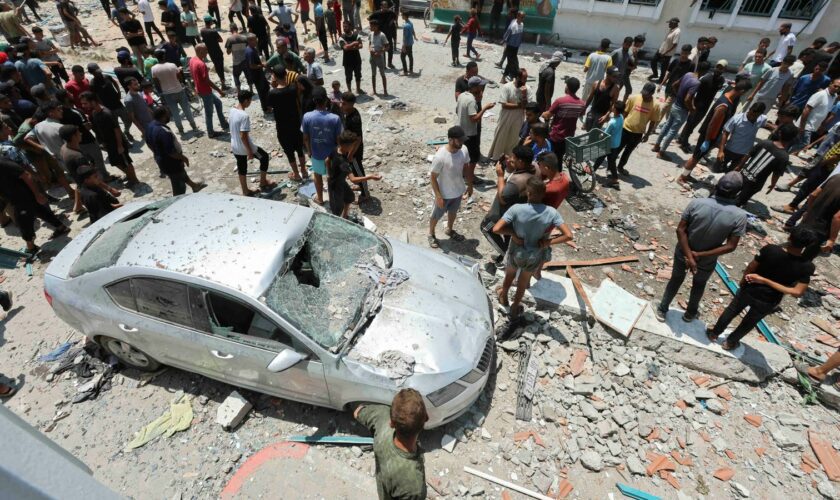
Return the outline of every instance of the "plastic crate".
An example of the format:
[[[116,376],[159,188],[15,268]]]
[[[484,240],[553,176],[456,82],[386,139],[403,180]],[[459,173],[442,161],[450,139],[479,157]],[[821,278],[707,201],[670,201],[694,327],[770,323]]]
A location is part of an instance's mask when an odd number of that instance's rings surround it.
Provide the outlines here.
[[[606,155],[610,152],[610,135],[599,129],[593,129],[588,132],[578,136],[566,138],[566,150],[565,155],[573,158],[575,162],[579,162],[590,161]]]

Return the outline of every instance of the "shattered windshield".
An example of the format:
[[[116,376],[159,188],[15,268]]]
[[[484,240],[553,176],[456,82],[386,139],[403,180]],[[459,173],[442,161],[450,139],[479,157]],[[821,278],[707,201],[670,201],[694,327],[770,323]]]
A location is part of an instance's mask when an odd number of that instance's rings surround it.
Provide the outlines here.
[[[176,201],[178,197],[171,197],[145,206],[125,219],[117,222],[111,226],[101,230],[90,242],[70,268],[69,273],[70,277],[75,277],[107,267],[116,263],[122,253],[134,236],[138,234],[153,217]]]
[[[365,271],[357,267],[358,263],[376,262],[382,267],[390,267],[391,261],[390,251],[386,243],[372,232],[358,225],[337,217],[316,212],[303,236],[288,252],[287,260],[265,294],[266,304],[310,338],[325,348],[331,348],[339,343],[347,330],[355,323],[361,312],[362,303],[374,284]]]

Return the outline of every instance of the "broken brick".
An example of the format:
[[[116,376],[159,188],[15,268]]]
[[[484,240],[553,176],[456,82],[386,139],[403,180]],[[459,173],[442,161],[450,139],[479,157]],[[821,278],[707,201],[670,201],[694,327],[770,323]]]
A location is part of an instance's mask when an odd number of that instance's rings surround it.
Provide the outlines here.
[[[714,472],[713,476],[718,479],[724,482],[728,481],[734,477],[735,473],[731,468],[725,467],[719,469]]]
[[[622,263],[621,268],[623,271],[633,273],[633,272],[632,268],[628,265],[627,264],[623,264]]]
[[[583,350],[576,350],[571,359],[570,364],[570,371],[572,375],[576,377],[582,373],[584,365],[588,355],[587,351]]]
[[[694,375],[692,376],[691,377],[692,381],[699,387],[703,387],[708,384],[711,379],[709,376],[705,375]]]
[[[762,424],[762,417],[757,415],[748,414],[744,416],[744,418],[749,424],[755,427],[760,427]]]
[[[755,452],[759,457],[763,457],[766,452],[766,449],[764,448],[755,448]]]
[[[721,386],[714,389],[713,392],[715,394],[719,397],[727,401],[731,400],[733,396],[729,390],[726,386]]]
[[[691,457],[687,455],[683,457],[677,451],[671,451],[671,457],[679,464],[685,466],[689,466],[693,465],[693,461]]]
[[[687,409],[687,405],[685,401],[683,400],[678,400],[674,405],[682,410],[686,410]]]
[[[678,481],[674,475],[670,472],[666,470],[660,470],[659,473],[660,477],[668,482],[674,489],[681,490],[680,485]]]
[[[650,476],[661,471],[676,471],[676,464],[663,455],[660,455],[647,467],[646,472],[648,476]]]
[[[645,438],[648,442],[652,442],[660,437],[660,432],[659,428],[654,428],[650,434]]]
[[[677,442],[681,449],[685,449],[686,447],[686,442],[684,438],[682,437],[677,437]]]
[[[811,446],[817,458],[822,465],[828,478],[832,481],[836,481],[840,480],[840,456],[833,448],[829,442],[822,438],[815,432],[809,431],[808,435]]]
[[[556,497],[557,499],[561,499],[567,497],[571,492],[574,488],[571,482],[564,478],[559,484],[558,489],[558,493]]]
[[[736,455],[735,454],[732,450],[728,449],[727,448],[724,452],[730,460],[734,460],[736,459]]]
[[[507,490],[503,490],[501,494],[501,499],[504,500],[511,500],[512,498],[510,494]]]
[[[711,437],[708,433],[704,431],[697,432],[705,442],[709,442],[711,441]]]
[[[803,454],[801,458],[800,468],[807,474],[811,474],[815,470],[820,470],[820,465],[814,459],[807,455]]]

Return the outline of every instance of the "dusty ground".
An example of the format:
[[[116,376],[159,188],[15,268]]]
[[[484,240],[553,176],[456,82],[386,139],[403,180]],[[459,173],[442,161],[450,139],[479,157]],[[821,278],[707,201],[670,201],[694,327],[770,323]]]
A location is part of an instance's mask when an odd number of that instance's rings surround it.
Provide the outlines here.
[[[667,498],[706,497],[802,498],[835,495],[822,470],[805,473],[800,463],[815,458],[804,442],[807,430],[814,430],[832,443],[840,443],[835,411],[817,405],[804,408],[797,390],[777,380],[753,386],[714,378],[707,383],[729,389],[714,398],[727,406],[720,415],[708,411],[695,398],[695,373],[650,352],[627,346],[597,326],[593,331],[592,357],[585,366],[583,375],[599,377],[599,386],[593,396],[574,395],[563,381],[573,352],[586,346],[581,324],[555,312],[539,311],[526,330],[537,337],[542,365],[533,422],[523,423],[514,419],[517,360],[500,348],[497,373],[473,411],[454,423],[423,435],[428,476],[441,496],[500,497],[500,489],[461,471],[465,464],[533,489],[557,490],[564,476],[575,486],[570,497],[592,498],[618,495],[616,480]],[[95,400],[71,405],[78,381],[70,374],[48,381],[47,366],[35,360],[64,341],[82,338],[54,316],[42,295],[42,272],[67,240],[46,243],[49,228],[39,229],[44,256],[28,277],[22,268],[5,271],[3,287],[15,293],[16,308],[0,326],[0,357],[3,374],[23,385],[20,393],[4,404],[91,466],[96,477],[119,493],[136,498],[217,498],[249,456],[291,434],[365,434],[365,430],[341,413],[244,391],[256,408],[239,428],[227,433],[214,423],[217,408],[233,387],[171,368],[145,385],[136,371],[126,370]],[[365,97],[359,104],[365,121],[368,170],[383,173],[383,181],[371,186],[375,201],[360,210],[384,233],[395,236],[405,233],[412,243],[424,245],[431,200],[426,157],[435,151],[425,141],[444,135],[454,116],[454,80],[463,71],[446,65],[450,54],[441,34],[428,33],[416,19],[417,32],[425,38],[415,48],[419,78],[388,73],[391,98]],[[690,196],[673,182],[684,154],[675,149],[669,162],[656,159],[647,144],[639,147],[628,166],[634,175],[618,192],[599,189],[595,193],[607,206],[601,213],[575,211],[565,203],[560,212],[575,228],[575,248],[555,248],[554,259],[638,254],[640,261],[629,265],[582,269],[581,279],[594,287],[607,275],[636,296],[653,299],[665,286],[655,275],[669,265],[674,239],[673,229]],[[271,461],[242,484],[238,497],[276,496],[308,498],[372,498],[373,453],[354,448],[310,450],[300,462]],[[818,330],[807,322],[814,316],[830,320],[840,302],[828,289],[839,283],[836,256],[819,258],[809,308],[786,298],[782,311],[767,320],[777,334],[818,356],[833,350],[815,341]],[[188,137],[184,139],[192,177],[207,180],[210,191],[236,192],[238,188],[227,138]],[[194,421],[188,430],[130,452],[121,451],[136,431],[163,413],[179,389],[193,396]],[[468,238],[461,244],[442,239],[441,251],[462,254],[485,261],[491,251],[477,229],[494,193],[482,190],[476,203],[463,209],[456,225]],[[105,47],[64,55],[67,64],[112,60],[113,48],[122,43],[116,28],[107,24],[98,2],[80,2],[86,24]],[[124,200],[168,197],[169,183],[158,178],[147,147],[136,143],[133,154],[144,189],[122,192]],[[760,221],[769,236],[749,234],[736,252],[721,259],[735,278],[764,242],[785,240],[777,219]],[[673,451],[693,458],[693,465],[679,465],[674,473],[680,491],[658,476],[633,475],[638,463],[648,466],[647,451],[666,455]],[[258,144],[275,153],[271,169],[288,169],[274,138],[273,124],[252,109]],[[608,218],[630,216],[641,232],[639,243],[657,245],[653,259],[607,225]],[[712,322],[729,300],[727,291],[714,277],[702,305],[702,319]],[[481,74],[496,81],[499,71],[491,65],[501,54],[499,46],[479,44]],[[749,209],[766,217],[770,205],[788,201],[792,194],[761,194]],[[72,223],[72,237],[84,229],[87,219],[76,220],[66,199],[59,206]],[[0,245],[15,249],[23,246],[14,227],[0,234]],[[557,75],[583,76],[578,60],[561,64]],[[534,429],[545,446],[515,439],[514,432]],[[453,454],[439,448],[444,432],[460,439]],[[495,122],[491,117],[484,121],[483,151],[489,147]],[[726,483],[711,476],[722,467],[733,468],[736,476]],[[328,64],[326,80],[343,80],[341,65]],[[763,426],[754,428],[743,419],[745,413],[763,415]],[[525,55],[520,61],[534,76],[540,64]],[[604,470],[593,472],[581,466],[581,455],[593,470],[595,452]],[[554,48],[528,46],[521,52],[549,54]],[[638,90],[648,72],[639,69],[633,84]],[[389,108],[398,99],[408,105],[405,111]],[[370,90],[369,69],[365,66],[363,88]],[[494,99],[499,91],[491,85],[484,99]],[[447,116],[448,124],[433,124],[434,116]],[[493,176],[490,166],[481,168],[478,175]],[[616,427],[616,413],[630,415]],[[679,400],[688,403],[685,410],[674,406]],[[70,414],[53,423],[61,411]]]

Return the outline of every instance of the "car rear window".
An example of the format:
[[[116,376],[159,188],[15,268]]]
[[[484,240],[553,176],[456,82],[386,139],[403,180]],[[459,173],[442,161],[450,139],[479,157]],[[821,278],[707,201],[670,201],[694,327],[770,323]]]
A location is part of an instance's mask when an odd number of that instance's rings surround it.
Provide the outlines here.
[[[133,238],[158,214],[173,203],[178,200],[178,196],[151,203],[126,218],[121,220],[106,228],[100,229],[98,233],[88,244],[70,268],[69,277],[75,277],[113,265],[119,258],[122,252]]]

